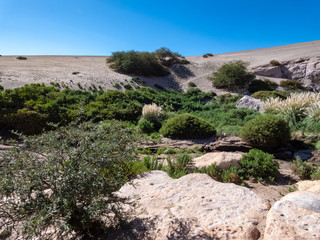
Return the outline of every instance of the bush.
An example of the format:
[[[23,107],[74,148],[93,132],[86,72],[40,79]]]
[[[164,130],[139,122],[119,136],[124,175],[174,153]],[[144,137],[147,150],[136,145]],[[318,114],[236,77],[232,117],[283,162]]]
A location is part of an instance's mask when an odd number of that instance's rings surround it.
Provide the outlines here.
[[[306,89],[304,88],[302,83],[297,80],[284,80],[280,82],[280,86],[287,90],[292,90],[290,91],[298,90],[302,90]]]
[[[0,87],[0,91],[4,91],[4,88],[1,84]]]
[[[27,57],[19,56],[15,59],[20,60],[27,60]]]
[[[96,233],[104,227],[116,227],[129,217],[122,204],[127,201],[114,194],[128,179],[131,174],[130,166],[135,162],[133,152],[139,141],[138,135],[132,130],[126,128],[117,122],[113,121],[109,123],[96,125],[91,123],[73,124],[55,131],[48,132],[41,136],[24,138],[24,144],[7,151],[2,157],[0,168],[0,217],[6,218],[7,227],[11,227],[19,222],[23,223],[24,240],[36,236],[42,239],[40,235],[48,230],[55,230],[59,239],[64,239],[68,237],[62,234],[73,232],[84,234],[84,238]]]
[[[301,158],[298,157],[297,159],[293,161],[291,166],[295,174],[296,174],[302,179],[311,179],[312,173],[313,175],[316,171],[316,169],[312,164],[302,161]]]
[[[125,84],[123,87],[127,90],[132,90],[132,86],[129,84]]]
[[[213,57],[214,55],[210,53],[206,53],[208,54],[204,54],[203,57],[204,58]]]
[[[191,88],[195,88],[196,86],[197,85],[193,82],[188,82],[188,87]]]
[[[267,178],[271,179],[275,177],[276,177],[277,171],[278,173],[279,166],[278,162],[273,160],[274,156],[271,154],[269,154],[257,149],[251,149],[248,153],[243,156],[239,163],[241,167],[240,171],[239,169],[239,174],[245,178],[253,177],[258,178],[267,179]]]
[[[260,91],[272,91],[276,89],[278,85],[277,83],[273,82],[268,79],[263,79],[265,80],[253,80],[249,85],[248,90],[250,93],[254,93]]]
[[[280,91],[257,91],[250,96],[257,99],[260,99],[264,101],[269,98],[275,98],[286,99],[290,94],[291,93]]]
[[[270,63],[272,66],[280,66],[281,65],[279,61],[275,60],[271,60]]]
[[[162,107],[158,106],[157,105],[153,103],[154,104],[150,104],[144,105],[144,107],[142,109],[142,117],[147,120],[151,123],[153,124],[154,130],[158,131],[161,127],[161,119],[163,114],[162,113]]]
[[[215,134],[215,127],[211,124],[197,117],[190,114],[182,114],[174,117],[170,119],[164,124],[160,130],[160,132],[166,137],[178,139],[199,139],[211,137]]]
[[[236,103],[244,96],[242,95],[233,95],[229,93],[225,94],[223,94],[221,95],[216,98],[218,103],[221,104],[225,104]]]
[[[170,74],[169,70],[162,65],[158,60],[154,53],[144,52],[138,52],[133,50],[126,52],[123,51],[119,52],[113,52],[111,57],[107,58],[107,62],[112,64],[109,67],[121,73],[129,74],[133,74],[145,76],[166,76]]]
[[[151,133],[155,131],[155,128],[153,123],[143,118],[139,120],[138,125],[139,129],[144,133],[150,134]]]
[[[164,66],[170,66],[174,64],[188,64],[189,62],[182,56],[178,53],[173,52],[169,49],[164,47],[161,48],[155,51],[155,55]]]
[[[217,70],[219,71],[213,73],[213,77],[208,79],[213,81],[214,86],[218,88],[223,88],[231,90],[239,89],[244,87],[249,83],[255,78],[255,74],[247,72],[246,66],[247,64],[241,61],[235,61],[237,62],[232,62],[225,64],[221,67]]]
[[[240,134],[244,140],[254,146],[259,148],[271,150],[282,145],[290,140],[290,128],[287,122],[280,117],[272,115],[261,115],[246,123],[242,129]]]

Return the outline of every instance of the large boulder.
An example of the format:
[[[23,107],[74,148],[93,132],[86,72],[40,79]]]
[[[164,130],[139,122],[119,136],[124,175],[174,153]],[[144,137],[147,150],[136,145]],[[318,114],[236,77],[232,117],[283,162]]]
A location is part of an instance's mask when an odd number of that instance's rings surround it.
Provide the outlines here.
[[[131,198],[137,205],[133,228],[142,231],[152,239],[258,239],[260,235],[258,228],[260,227],[259,223],[264,219],[270,206],[268,202],[260,198],[253,192],[246,188],[233,184],[217,182],[205,174],[189,174],[178,179],[171,179],[166,172],[158,171],[152,171],[141,176],[126,184],[119,190],[117,194],[123,197]]]
[[[240,166],[238,162],[242,159],[242,153],[236,152],[211,152],[213,153],[208,153],[204,155],[194,159],[193,162],[194,167],[196,167],[200,169],[204,167],[207,167],[215,163],[219,168],[226,170],[231,166],[234,166],[240,168]]]
[[[275,203],[267,215],[266,226],[264,237],[265,240],[273,240],[277,239],[286,240],[293,239],[320,240],[320,194],[304,191],[299,191],[287,195]]]
[[[320,180],[313,181],[309,180],[303,180],[305,181],[300,181],[297,183],[296,184],[299,191],[305,191],[312,192],[320,194]]]
[[[246,108],[260,111],[262,105],[264,102],[262,100],[258,99],[256,99],[252,97],[246,95],[240,99],[236,105],[236,108]]]

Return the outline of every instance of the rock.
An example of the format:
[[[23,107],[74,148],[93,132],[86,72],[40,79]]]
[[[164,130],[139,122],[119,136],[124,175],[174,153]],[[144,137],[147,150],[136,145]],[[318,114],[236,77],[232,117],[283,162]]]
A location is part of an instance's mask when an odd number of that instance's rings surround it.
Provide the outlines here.
[[[225,137],[209,144],[205,144],[201,149],[201,150],[209,152],[217,151],[226,152],[248,152],[248,151],[253,148],[245,142],[239,137],[235,136],[229,136]]]
[[[214,162],[220,168],[226,170],[231,166],[234,166],[240,168],[240,166],[238,162],[242,159],[242,153],[236,152],[215,152],[211,153],[208,153],[193,160],[194,166],[198,168],[207,167],[213,164]]]
[[[256,67],[252,69],[255,74],[258,75],[271,77],[278,78],[282,78],[283,76],[283,74],[280,66],[273,66],[270,64],[266,64],[268,65],[264,65]]]
[[[320,180],[313,181],[309,180],[303,180],[305,181],[300,181],[297,183],[296,184],[298,188],[299,191],[305,191],[312,192],[320,194]]]
[[[298,191],[287,195],[280,200],[275,203],[268,213],[266,223],[266,227],[264,237],[265,240],[271,240],[280,239],[284,240],[289,239],[306,239],[311,240],[320,239],[320,194],[309,192],[302,191]]]
[[[312,150],[300,150],[296,152],[295,152],[293,156],[294,159],[297,159],[297,157],[300,157],[301,160],[304,161],[309,159],[313,157]]]
[[[153,171],[143,175],[124,185],[117,193],[119,196],[133,198],[133,201],[137,203],[137,207],[134,224],[142,223],[143,228],[138,225],[133,226],[134,229],[139,229],[152,239],[258,239],[260,235],[258,228],[260,223],[264,218],[270,206],[268,202],[262,199],[249,189],[232,184],[226,183],[221,183],[214,180],[206,174],[189,174],[178,179],[171,179],[165,172],[159,171]]]
[[[288,160],[292,159],[292,152],[288,151],[284,151],[280,152],[274,152],[272,153],[276,159]]]
[[[260,110],[261,107],[264,102],[262,100],[256,99],[252,97],[248,96],[245,96],[241,98],[236,105],[236,108],[246,108],[256,110]]]

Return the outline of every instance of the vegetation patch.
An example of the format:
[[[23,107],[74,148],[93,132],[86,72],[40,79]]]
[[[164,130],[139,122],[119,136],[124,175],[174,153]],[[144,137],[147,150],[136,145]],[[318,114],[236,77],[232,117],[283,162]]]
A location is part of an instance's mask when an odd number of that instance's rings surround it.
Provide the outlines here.
[[[255,77],[256,76],[252,73],[247,72],[247,65],[245,62],[241,61],[235,61],[237,62],[232,62],[225,64],[221,67],[219,68],[217,72],[214,72],[212,77],[208,79],[213,80],[213,85],[218,88],[228,89],[230,90],[234,90],[243,88],[252,81]]]
[[[261,80],[253,80],[249,85],[248,90],[250,93],[254,93],[260,91],[273,91],[277,88],[278,84],[269,80],[270,79],[265,79]]]
[[[280,82],[280,86],[287,90],[292,91],[301,90],[305,90],[305,88],[304,88],[302,83],[300,81],[296,80],[283,80]]]
[[[257,91],[250,96],[257,99],[260,99],[264,101],[268,99],[269,98],[275,98],[286,99],[289,95],[290,97],[290,93],[282,91]]]
[[[290,140],[290,128],[287,122],[282,118],[277,116],[271,115],[261,115],[246,123],[241,130],[241,135],[244,140],[249,143],[259,148],[271,150],[284,144]]]

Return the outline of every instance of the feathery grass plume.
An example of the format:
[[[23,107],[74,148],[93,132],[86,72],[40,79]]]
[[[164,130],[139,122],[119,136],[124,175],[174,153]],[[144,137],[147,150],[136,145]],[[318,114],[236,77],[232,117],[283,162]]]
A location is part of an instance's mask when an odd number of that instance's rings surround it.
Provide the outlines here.
[[[297,122],[301,120],[308,115],[310,110],[318,108],[316,106],[310,107],[320,101],[320,94],[311,92],[303,92],[301,93],[293,93],[286,99],[282,100],[279,98],[270,98],[265,101],[262,107],[262,112],[269,113],[278,114],[282,116],[288,121],[291,126],[294,126]]]
[[[159,118],[162,114],[162,107],[160,106],[158,106],[154,103],[145,105],[144,106],[142,110],[142,116],[143,118],[148,120],[150,119]]]

